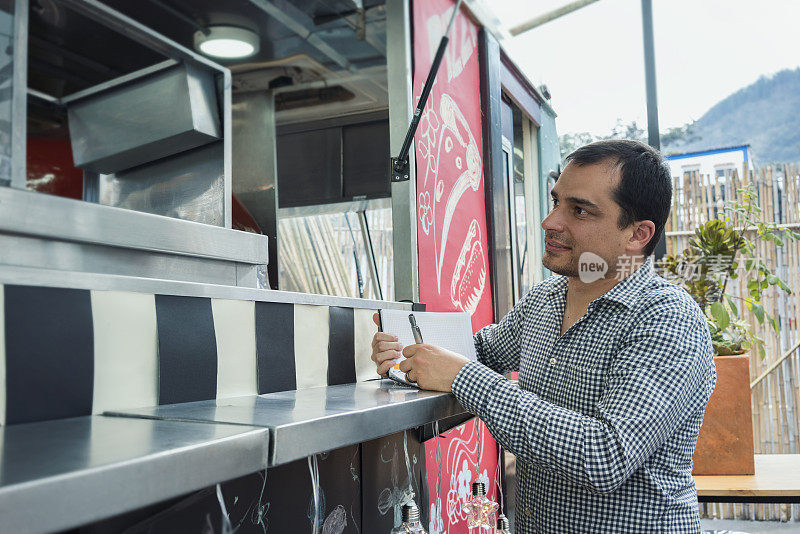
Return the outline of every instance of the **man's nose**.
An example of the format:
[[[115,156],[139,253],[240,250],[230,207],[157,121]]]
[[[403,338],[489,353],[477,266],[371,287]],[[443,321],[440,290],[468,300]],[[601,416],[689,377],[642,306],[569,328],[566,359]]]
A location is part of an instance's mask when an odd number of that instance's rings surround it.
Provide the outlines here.
[[[560,212],[557,207],[552,209],[548,215],[542,220],[541,225],[542,229],[546,231],[550,230],[554,232],[561,233],[563,232],[565,228]]]

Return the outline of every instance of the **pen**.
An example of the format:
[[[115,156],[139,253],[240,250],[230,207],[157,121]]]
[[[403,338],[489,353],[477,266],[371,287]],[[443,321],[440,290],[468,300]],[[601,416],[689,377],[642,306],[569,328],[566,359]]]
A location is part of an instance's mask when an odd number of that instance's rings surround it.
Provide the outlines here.
[[[416,322],[415,318],[413,314],[409,314],[409,321],[411,325],[412,332],[415,340],[415,343],[419,344],[423,343],[423,339],[419,328]]]

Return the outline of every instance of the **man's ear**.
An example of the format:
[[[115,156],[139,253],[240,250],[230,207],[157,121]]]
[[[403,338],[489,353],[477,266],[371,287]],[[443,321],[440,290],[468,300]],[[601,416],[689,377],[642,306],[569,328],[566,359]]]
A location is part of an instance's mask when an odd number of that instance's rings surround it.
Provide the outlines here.
[[[628,242],[628,249],[637,252],[641,252],[651,240],[655,238],[655,224],[649,220],[635,222],[633,226],[633,232]]]

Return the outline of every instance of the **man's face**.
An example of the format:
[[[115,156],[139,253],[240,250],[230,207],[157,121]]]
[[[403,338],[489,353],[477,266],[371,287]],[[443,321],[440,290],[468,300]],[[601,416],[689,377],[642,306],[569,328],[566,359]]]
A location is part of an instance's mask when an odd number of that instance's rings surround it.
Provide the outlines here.
[[[583,253],[590,252],[602,258],[609,267],[605,277],[615,277],[619,258],[628,254],[626,247],[633,232],[632,228],[620,229],[617,224],[622,208],[613,200],[612,192],[620,180],[620,169],[605,162],[580,166],[570,163],[563,170],[551,192],[553,207],[541,224],[545,232],[545,250],[542,261],[543,265],[555,273],[573,277],[579,276],[579,262]]]

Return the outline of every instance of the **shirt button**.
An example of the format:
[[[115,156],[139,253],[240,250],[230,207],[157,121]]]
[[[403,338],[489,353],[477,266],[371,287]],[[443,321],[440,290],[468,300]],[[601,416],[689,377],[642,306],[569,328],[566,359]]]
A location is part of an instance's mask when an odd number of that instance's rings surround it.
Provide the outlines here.
[[[525,513],[527,517],[531,517],[532,516],[532,512],[531,512],[530,508],[526,508],[525,511]]]
[[[551,365],[555,365],[557,362],[558,361],[554,358],[551,358],[549,362]]]

